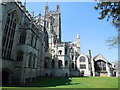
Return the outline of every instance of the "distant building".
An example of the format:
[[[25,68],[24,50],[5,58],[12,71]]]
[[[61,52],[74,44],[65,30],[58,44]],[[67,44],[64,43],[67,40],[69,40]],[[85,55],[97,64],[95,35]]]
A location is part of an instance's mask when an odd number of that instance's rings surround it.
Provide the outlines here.
[[[117,62],[112,62],[112,75],[115,77],[120,77],[120,72],[119,68],[120,64],[120,61],[115,61]]]
[[[108,77],[112,76],[111,69],[112,71],[112,64],[111,63],[106,60],[108,59],[105,59],[102,55],[98,54],[97,56],[93,57],[93,68],[92,66],[93,70],[93,75],[98,76],[108,76]]]

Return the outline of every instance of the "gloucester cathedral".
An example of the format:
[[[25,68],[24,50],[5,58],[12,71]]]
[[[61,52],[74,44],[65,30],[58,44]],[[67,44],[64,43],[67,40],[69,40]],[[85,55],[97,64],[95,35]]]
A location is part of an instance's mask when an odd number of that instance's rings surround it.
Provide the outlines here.
[[[65,42],[61,41],[61,17],[60,6],[56,4],[56,10],[54,11],[49,11],[49,8],[47,4],[45,7],[45,11],[44,15],[38,14],[40,15],[35,16],[33,11],[31,15],[26,9],[26,5],[17,0],[13,0],[10,2],[1,2],[0,5],[0,34],[1,40],[0,42],[2,46],[0,49],[2,52],[1,58],[2,64],[1,70],[2,76],[2,81],[3,85],[22,84],[23,84],[35,81],[39,78],[42,77],[59,77],[80,76],[103,76],[108,77],[113,76],[113,72],[114,68],[113,68],[111,63],[103,56],[99,54],[93,57],[91,53],[91,50],[88,50],[88,54],[86,55],[82,53],[81,54],[80,45],[80,37],[78,33],[74,42]]]

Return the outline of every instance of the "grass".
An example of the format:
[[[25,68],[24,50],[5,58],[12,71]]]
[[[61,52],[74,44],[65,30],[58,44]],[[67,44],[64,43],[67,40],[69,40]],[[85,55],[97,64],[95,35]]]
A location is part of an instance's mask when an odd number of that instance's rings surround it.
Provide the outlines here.
[[[24,85],[24,86],[28,86],[26,87],[13,87],[21,90],[27,89],[25,90],[28,90],[29,87],[29,90],[44,88],[118,88],[118,78],[116,77],[74,77],[71,79],[73,79],[71,83],[69,85],[68,82],[68,78],[42,78],[36,82]],[[11,88],[13,90],[14,90],[12,86]],[[8,89],[10,90],[10,88]]]

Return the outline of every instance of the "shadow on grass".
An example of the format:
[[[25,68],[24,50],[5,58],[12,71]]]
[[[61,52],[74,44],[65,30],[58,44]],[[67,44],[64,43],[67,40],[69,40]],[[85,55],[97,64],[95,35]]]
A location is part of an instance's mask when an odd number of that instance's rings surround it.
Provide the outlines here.
[[[72,85],[79,84],[81,83],[72,83],[71,81],[71,84],[68,80],[68,77],[57,78],[53,78],[52,76],[52,78],[48,77],[41,77],[43,78],[39,78],[36,82],[32,82],[27,84],[21,85],[12,85],[2,86],[5,87],[50,87],[63,86]],[[83,77],[86,78],[88,77]],[[78,78],[78,77],[77,76],[77,78]],[[81,77],[80,76],[80,78],[81,78]]]
[[[79,84],[81,83],[71,83],[69,82],[67,77],[65,78],[42,78],[38,81],[30,84],[22,85],[22,87],[50,87],[63,86],[72,85]],[[20,87],[21,87],[21,86],[20,85]]]
[[[62,86],[66,86],[70,85],[81,84],[79,83],[72,83],[68,84],[66,83],[64,84],[54,84],[48,85],[44,85],[32,86],[23,86],[26,87],[51,87]]]

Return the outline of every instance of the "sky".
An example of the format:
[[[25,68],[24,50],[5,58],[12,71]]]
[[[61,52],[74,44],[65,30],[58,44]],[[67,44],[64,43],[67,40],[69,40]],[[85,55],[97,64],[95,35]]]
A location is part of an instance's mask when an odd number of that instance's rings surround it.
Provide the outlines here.
[[[112,62],[116,60],[118,60],[118,49],[116,48],[109,49],[108,43],[106,43],[106,39],[107,40],[112,37],[118,34],[115,27],[113,27],[110,21],[102,20],[98,20],[99,15],[99,11],[94,10],[94,6],[96,6],[96,2],[48,2],[49,10],[51,11],[55,11],[56,9],[56,5],[58,4],[60,5],[61,19],[62,37],[62,41],[75,41],[75,40],[77,33],[80,35],[80,40],[81,52],[85,54],[88,54],[88,50],[90,49],[93,57],[99,54],[103,55],[108,61]],[[43,16],[44,14],[44,8],[46,4],[46,2],[27,2],[26,6],[28,11],[30,12],[30,13],[34,11],[35,15],[38,15],[40,12]]]

